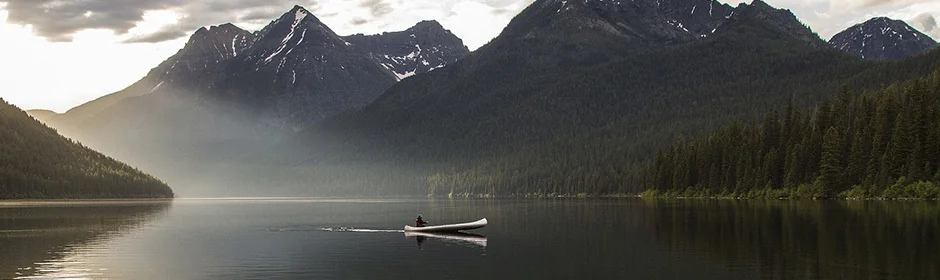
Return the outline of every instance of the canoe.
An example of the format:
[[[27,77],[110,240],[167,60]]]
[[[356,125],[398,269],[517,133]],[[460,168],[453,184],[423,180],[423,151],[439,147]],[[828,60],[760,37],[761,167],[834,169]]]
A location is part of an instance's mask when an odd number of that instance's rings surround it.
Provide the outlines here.
[[[488,219],[484,218],[477,221],[465,223],[455,224],[450,224],[430,226],[420,227],[415,227],[407,225],[404,226],[404,231],[409,232],[454,232],[466,230],[478,229],[487,226],[487,220]]]
[[[407,231],[403,233],[407,237],[423,237],[440,239],[447,242],[453,241],[453,243],[474,245],[485,248],[487,245],[487,237],[480,235],[457,232],[421,232]]]

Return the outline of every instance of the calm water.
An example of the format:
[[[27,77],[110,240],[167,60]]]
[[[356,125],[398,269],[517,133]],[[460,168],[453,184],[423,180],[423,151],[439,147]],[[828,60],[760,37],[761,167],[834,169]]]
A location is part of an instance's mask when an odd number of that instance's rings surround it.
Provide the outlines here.
[[[105,202],[70,204],[0,203],[0,279],[367,279],[831,279],[940,279],[940,204],[936,202],[851,202],[723,201],[705,200],[649,201],[635,199],[479,200],[332,200],[310,199],[224,200],[183,200],[171,203]],[[460,222],[486,217],[491,224],[472,235],[419,237],[407,236],[398,230],[420,212],[433,223]]]

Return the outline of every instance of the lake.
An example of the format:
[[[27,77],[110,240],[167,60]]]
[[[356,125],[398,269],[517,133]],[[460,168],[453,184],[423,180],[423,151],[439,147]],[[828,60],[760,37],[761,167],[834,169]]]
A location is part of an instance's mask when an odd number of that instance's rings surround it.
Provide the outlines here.
[[[479,200],[415,199],[283,199],[178,199],[173,202],[0,202],[0,279],[510,279],[940,279],[940,203],[933,201],[895,202],[869,201],[662,200],[624,199],[503,199]],[[407,236],[399,230],[419,213],[433,224],[472,221],[486,216],[490,225],[465,236]]]

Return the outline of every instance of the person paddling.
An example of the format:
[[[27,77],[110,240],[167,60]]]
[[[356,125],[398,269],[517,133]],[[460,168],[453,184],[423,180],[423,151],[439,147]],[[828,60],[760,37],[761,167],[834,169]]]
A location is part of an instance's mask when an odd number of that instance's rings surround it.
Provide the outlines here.
[[[422,215],[419,214],[416,219],[415,226],[418,227],[423,227],[427,225],[428,223],[427,221],[423,220],[423,219]]]

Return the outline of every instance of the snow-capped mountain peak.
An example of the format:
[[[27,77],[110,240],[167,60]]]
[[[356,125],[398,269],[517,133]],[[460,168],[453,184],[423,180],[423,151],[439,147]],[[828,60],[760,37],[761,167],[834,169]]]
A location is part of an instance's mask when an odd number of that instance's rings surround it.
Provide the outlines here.
[[[111,106],[118,106],[120,100],[130,97],[147,95],[155,100],[185,100],[186,110],[232,110],[253,115],[251,120],[261,127],[273,127],[283,129],[297,129],[341,112],[368,104],[398,80],[406,76],[445,66],[461,58],[469,52],[460,39],[435,22],[422,22],[408,30],[371,36],[357,35],[371,40],[352,42],[338,35],[309,11],[300,6],[295,6],[258,31],[249,32],[230,24],[201,28],[196,31],[182,49],[153,69],[142,79],[127,89],[83,106],[82,115],[91,116]],[[383,60],[386,56],[395,59]]]
[[[876,17],[855,25],[833,36],[829,41],[830,46],[865,59],[876,60],[882,60],[899,59],[923,53],[937,47],[937,42],[909,25],[905,21],[891,19],[886,17]]]
[[[303,45],[310,44],[325,46],[331,46],[344,47],[347,43],[307,10],[300,6],[296,6],[277,19],[273,21],[258,33],[257,40],[252,44],[250,60],[260,58],[260,63],[267,64],[290,55],[294,50]]]

